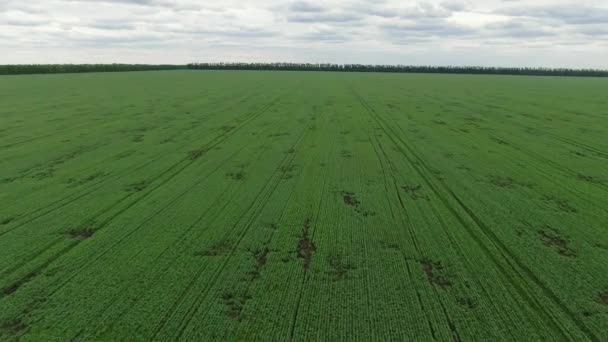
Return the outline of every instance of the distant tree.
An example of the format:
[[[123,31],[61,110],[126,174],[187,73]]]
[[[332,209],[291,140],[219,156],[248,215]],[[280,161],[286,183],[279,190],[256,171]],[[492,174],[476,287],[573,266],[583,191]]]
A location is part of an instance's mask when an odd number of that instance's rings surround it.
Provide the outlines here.
[[[464,67],[448,66],[418,66],[396,65],[372,65],[350,64],[311,64],[307,63],[303,64],[293,63],[190,63],[187,67],[194,70],[274,70],[297,71],[322,71],[345,72],[382,72],[405,73],[431,73],[454,74],[484,74],[507,75],[550,76],[574,76],[597,77],[608,77],[608,70],[592,69],[538,68],[515,68],[493,67],[469,66]]]
[[[28,65],[0,65],[0,75],[34,74],[74,73],[95,72],[111,72],[134,71],[163,70],[168,70],[187,69],[187,65],[155,65],[133,64],[32,64]]]

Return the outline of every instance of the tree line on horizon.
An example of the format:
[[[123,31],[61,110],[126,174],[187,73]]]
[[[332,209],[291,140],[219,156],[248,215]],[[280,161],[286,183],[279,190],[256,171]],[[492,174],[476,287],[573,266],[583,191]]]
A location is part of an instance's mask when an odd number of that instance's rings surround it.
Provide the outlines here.
[[[172,70],[187,69],[187,65],[179,65],[163,64],[159,65],[137,64],[24,64],[22,65],[0,65],[0,75],[38,74],[76,73],[99,72],[114,72],[137,71]]]
[[[485,74],[508,75],[553,76],[576,76],[599,77],[608,77],[608,70],[594,69],[543,68],[494,67],[474,66],[424,66],[402,65],[376,65],[354,64],[330,64],[300,63],[190,63],[187,68],[198,70],[274,70],[297,71],[321,71],[344,72],[371,72],[394,73],[429,73],[452,74]]]
[[[257,70],[280,71],[320,71],[343,72],[371,72],[394,73],[426,73],[449,74],[483,74],[506,75],[555,76],[608,77],[608,70],[592,69],[544,68],[491,67],[475,66],[428,66],[392,65],[339,64],[319,63],[191,63],[186,65],[162,64],[157,65],[139,64],[34,64],[12,65],[0,65],[0,75],[41,74],[103,72],[145,71],[164,70]]]

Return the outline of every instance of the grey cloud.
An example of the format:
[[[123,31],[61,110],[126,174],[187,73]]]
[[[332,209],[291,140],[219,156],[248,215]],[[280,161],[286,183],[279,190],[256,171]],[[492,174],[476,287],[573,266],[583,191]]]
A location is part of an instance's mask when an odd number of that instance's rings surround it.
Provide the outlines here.
[[[89,27],[104,30],[131,30],[135,29],[135,25],[128,23],[103,22],[98,22],[86,26]]]
[[[521,38],[546,37],[556,35],[556,32],[548,31],[541,22],[536,21],[514,20],[509,20],[507,21],[493,23],[485,25],[484,33],[491,36],[496,37]]]
[[[296,23],[341,23],[356,22],[362,20],[363,16],[355,13],[339,12],[331,13],[333,12],[325,12],[323,13],[315,13],[299,14],[289,15],[287,18],[289,22]]]
[[[350,40],[349,36],[342,34],[336,32],[331,30],[323,30],[321,31],[313,32],[297,35],[293,37],[294,39],[315,42],[321,41],[324,42],[333,42],[335,43],[340,42],[344,42]]]
[[[442,7],[448,10],[456,12],[465,10],[467,6],[466,5],[465,3],[458,1],[446,1],[441,3],[441,7]]]
[[[0,18],[0,25],[15,26],[30,27],[41,26],[49,24],[52,21],[45,19],[40,18],[22,17],[9,17],[4,19]]]
[[[194,4],[183,4],[175,1],[163,0],[64,0],[62,1],[75,2],[80,2],[113,4],[132,5],[136,6],[153,7],[159,7],[168,8],[172,9],[176,11],[198,11],[204,8],[200,5]]]
[[[387,24],[382,26],[383,30],[393,36],[404,36],[427,37],[444,37],[467,36],[476,32],[470,28],[450,23],[442,20],[440,21],[414,22],[408,23]]]
[[[446,7],[438,6],[427,3],[422,3],[415,6],[404,8],[393,8],[384,6],[380,6],[367,10],[368,14],[386,18],[400,18],[404,19],[427,18],[446,18],[452,16],[452,11]]]
[[[264,38],[275,37],[279,34],[275,31],[256,28],[233,28],[215,29],[190,27],[180,28],[170,28],[162,26],[157,26],[153,28],[157,32],[166,32],[176,34],[184,34],[205,35],[211,37],[241,38]]]
[[[524,6],[507,8],[495,11],[494,13],[512,16],[538,18],[556,20],[569,24],[594,24],[603,23],[608,24],[608,8],[592,7],[577,4],[576,6]]]
[[[316,4],[309,2],[301,1],[297,1],[292,3],[291,3],[288,8],[290,11],[297,12],[313,12],[311,13],[319,12],[323,12],[324,8]]]

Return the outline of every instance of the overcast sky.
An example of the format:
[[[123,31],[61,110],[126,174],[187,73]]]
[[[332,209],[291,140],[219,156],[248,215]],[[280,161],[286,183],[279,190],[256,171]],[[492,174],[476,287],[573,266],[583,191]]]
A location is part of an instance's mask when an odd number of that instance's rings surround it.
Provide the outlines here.
[[[179,63],[217,61],[271,62],[276,61],[386,64],[535,66],[608,68],[608,0],[410,0],[294,1],[258,0],[233,0],[211,1],[175,0],[0,0],[0,63]]]

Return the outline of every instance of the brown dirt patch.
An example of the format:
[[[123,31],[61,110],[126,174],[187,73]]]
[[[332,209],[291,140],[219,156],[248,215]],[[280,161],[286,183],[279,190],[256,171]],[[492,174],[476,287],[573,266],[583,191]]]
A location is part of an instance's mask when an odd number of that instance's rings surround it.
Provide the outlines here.
[[[313,256],[316,250],[316,247],[310,238],[310,223],[311,225],[310,219],[306,219],[303,227],[302,234],[298,242],[297,251],[297,257],[304,259],[304,267],[305,273],[309,269]]]
[[[239,171],[235,172],[231,172],[226,174],[226,177],[230,179],[240,181],[244,179],[245,179],[246,173],[243,171]]]
[[[227,310],[227,314],[231,319],[239,321],[243,320],[243,310],[245,306],[248,299],[251,297],[247,295],[235,295],[229,292],[222,295],[222,300]]]
[[[8,217],[6,218],[1,221],[0,220],[0,225],[6,225],[13,221],[16,218],[14,217]]]
[[[451,286],[452,284],[451,282],[446,276],[442,275],[443,270],[443,266],[440,261],[434,261],[425,259],[420,262],[422,267],[423,272],[425,273],[429,282],[434,285],[444,289]]]
[[[410,184],[400,187],[412,198],[410,199],[416,200],[426,198],[428,197],[422,193],[422,186],[419,184]]]
[[[549,227],[545,227],[547,228],[539,231],[539,238],[545,245],[554,249],[561,255],[568,257],[576,257],[576,251],[572,250],[569,246],[569,241],[565,238],[560,235],[557,231]]]
[[[188,153],[188,159],[191,160],[196,160],[203,156],[206,151],[207,150],[201,149],[196,149],[198,150],[193,150],[189,152]]]
[[[227,240],[223,240],[218,242],[206,249],[200,252],[197,252],[196,255],[201,256],[216,256],[223,255],[230,250],[230,244]]]
[[[129,184],[125,186],[125,190],[129,192],[138,192],[142,191],[147,188],[147,187],[149,184],[150,183],[146,180],[135,183]]]
[[[262,270],[266,264],[267,262],[267,257],[270,252],[270,251],[266,246],[265,248],[252,251],[252,255],[255,261],[255,265],[253,271],[249,272],[252,279],[251,280],[258,278],[260,275]]]
[[[551,203],[560,211],[567,213],[577,213],[578,211],[576,208],[571,205],[569,201],[554,196],[546,195],[542,197],[544,201]]]
[[[69,231],[68,230],[68,234],[73,238],[78,239],[86,239],[91,237],[95,234],[95,230],[90,226],[85,226],[87,227],[76,228]]]
[[[579,180],[594,184],[602,184],[604,183],[602,179],[592,176],[585,175],[581,174],[578,174],[577,177]]]
[[[340,155],[344,158],[351,158],[353,155],[351,151],[347,150],[342,150],[340,153]]]
[[[4,322],[1,326],[0,324],[0,329],[5,332],[12,335],[17,335],[26,330],[28,327],[24,322],[19,319],[15,319]]]
[[[354,266],[344,260],[343,256],[339,254],[333,254],[328,257],[328,262],[331,268],[330,274],[334,275],[336,280],[340,280],[346,277],[348,272],[354,269]]]
[[[31,280],[39,274],[36,272],[30,272],[22,278],[18,280],[12,284],[7,286],[2,289],[2,294],[3,296],[7,296],[12,294],[16,292],[20,287]]]
[[[344,203],[349,206],[357,208],[360,204],[360,201],[356,198],[354,193],[350,192],[343,192],[342,194]]]
[[[490,139],[495,142],[501,145],[510,145],[509,142],[506,141],[496,137],[491,137]]]
[[[598,302],[605,305],[608,305],[608,291],[605,291],[598,294]]]
[[[466,296],[462,297],[459,297],[457,300],[458,304],[459,304],[464,307],[471,309],[473,309],[477,307],[477,304],[475,300],[470,297]]]

